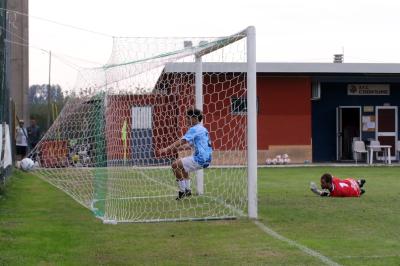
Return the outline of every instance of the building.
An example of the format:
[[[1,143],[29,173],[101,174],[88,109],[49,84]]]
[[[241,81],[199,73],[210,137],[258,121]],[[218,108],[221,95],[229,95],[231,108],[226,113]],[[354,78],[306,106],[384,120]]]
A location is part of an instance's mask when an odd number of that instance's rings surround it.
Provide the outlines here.
[[[391,153],[392,160],[396,158],[397,150],[396,144],[399,138],[398,125],[398,107],[400,103],[400,64],[320,63],[257,63],[257,112],[258,164],[264,164],[267,158],[272,158],[278,154],[289,154],[292,163],[348,161],[353,161],[352,141],[359,139],[365,141],[378,140],[383,144],[392,146]],[[96,124],[97,132],[106,132],[103,139],[94,142],[104,144],[97,154],[108,154],[102,161],[113,162],[117,165],[127,160],[136,164],[158,163],[154,150],[166,146],[182,136],[184,129],[185,110],[189,106],[194,106],[195,65],[191,63],[173,63],[165,67],[152,93],[136,95],[108,95],[103,115],[96,111],[96,121],[100,121],[104,117],[104,125]],[[213,164],[217,165],[230,164],[240,164],[246,156],[246,129],[244,125],[247,117],[246,110],[245,65],[241,63],[203,63],[204,124],[209,130],[213,141],[214,155]],[[96,110],[93,100],[84,103],[91,111]],[[128,136],[123,139],[123,130]]]
[[[345,161],[353,160],[352,141],[359,138],[367,142],[373,139],[379,140],[383,144],[392,145],[391,155],[394,160],[397,153],[396,145],[398,138],[398,122],[397,107],[400,103],[400,64],[376,64],[354,63],[337,64],[331,63],[257,63],[258,130],[258,163],[262,165],[267,157],[273,157],[277,154],[287,153],[292,158],[292,162],[301,163],[305,161],[320,162]],[[224,71],[230,73],[245,71],[245,65],[237,64],[209,64],[205,63],[203,67],[204,72]],[[194,66],[180,64],[168,65],[165,72],[178,72],[194,71]]]
[[[381,144],[392,146],[391,153],[392,160],[396,158],[397,150],[396,144],[399,136],[398,127],[398,107],[400,103],[400,64],[373,64],[351,63],[338,64],[326,63],[260,63],[258,67],[258,90],[261,103],[288,101],[289,104],[284,103],[288,110],[280,113],[280,124],[286,124],[288,128],[276,129],[271,124],[280,125],[273,118],[273,110],[266,106],[265,118],[259,116],[259,137],[262,138],[260,132],[263,128],[262,123],[270,123],[271,135],[279,134],[281,138],[272,136],[267,141],[270,147],[284,143],[284,138],[290,137],[290,141],[294,141],[290,134],[298,134],[299,138],[294,142],[285,144],[288,149],[287,153],[291,153],[289,145],[293,147],[300,144],[304,157],[297,158],[298,162],[310,159],[314,162],[348,161],[353,160],[352,141],[359,138],[367,143],[371,140],[379,140]],[[300,106],[296,101],[302,102]],[[262,142],[258,142],[261,148]],[[311,154],[306,153],[307,149]]]

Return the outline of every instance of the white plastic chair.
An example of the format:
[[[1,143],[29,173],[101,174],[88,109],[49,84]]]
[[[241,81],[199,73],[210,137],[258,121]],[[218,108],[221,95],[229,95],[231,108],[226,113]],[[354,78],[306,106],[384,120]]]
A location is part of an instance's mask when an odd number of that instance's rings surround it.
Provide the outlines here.
[[[355,160],[357,165],[358,154],[365,154],[363,153],[367,154],[366,159],[367,163],[368,161],[368,152],[365,147],[365,143],[362,141],[354,141],[353,146],[353,151],[355,154]]]
[[[370,149],[372,153],[372,155],[371,153],[372,159],[373,161],[373,155],[375,151],[376,157],[378,156],[378,152],[382,152],[382,148],[372,148]],[[377,140],[371,140],[370,142],[370,146],[380,146],[380,142]],[[385,152],[383,154],[385,162],[387,161],[387,156]]]
[[[396,145],[396,149],[398,154],[398,159],[400,162],[400,141],[397,141]]]

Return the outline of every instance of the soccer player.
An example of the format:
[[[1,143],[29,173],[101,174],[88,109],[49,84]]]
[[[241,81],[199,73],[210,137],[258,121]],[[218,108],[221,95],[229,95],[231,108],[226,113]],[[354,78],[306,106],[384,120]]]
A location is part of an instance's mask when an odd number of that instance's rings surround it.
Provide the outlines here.
[[[189,173],[201,169],[206,168],[210,165],[212,158],[212,148],[208,130],[201,124],[203,116],[201,111],[197,109],[188,109],[186,115],[186,124],[189,128],[189,129],[184,136],[167,147],[158,151],[158,155],[162,156],[170,153],[189,148],[189,147],[194,150],[192,155],[183,158],[179,158],[172,163],[172,169],[177,181],[179,189],[177,200],[179,200],[185,197],[191,196],[190,181]]]
[[[356,180],[352,178],[347,178],[343,180],[333,176],[328,173],[322,175],[320,180],[321,184],[322,191],[316,187],[315,183],[311,182],[310,189],[311,187],[311,191],[320,196],[341,197],[359,197],[366,192],[362,188],[366,182],[364,179]]]

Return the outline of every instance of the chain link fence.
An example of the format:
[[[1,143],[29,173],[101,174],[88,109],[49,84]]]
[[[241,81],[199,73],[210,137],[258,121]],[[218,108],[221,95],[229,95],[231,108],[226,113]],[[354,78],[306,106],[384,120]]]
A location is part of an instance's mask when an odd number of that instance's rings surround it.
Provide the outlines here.
[[[7,52],[8,48],[5,41],[7,33],[6,28],[7,30],[7,0],[0,0],[0,27],[1,25],[0,34],[0,121],[1,125],[0,134],[0,190],[4,185],[8,176],[9,176],[11,172],[13,159],[12,157],[14,144],[14,131],[15,125],[13,116],[13,105],[10,100],[10,93],[7,80],[7,65],[8,67]]]

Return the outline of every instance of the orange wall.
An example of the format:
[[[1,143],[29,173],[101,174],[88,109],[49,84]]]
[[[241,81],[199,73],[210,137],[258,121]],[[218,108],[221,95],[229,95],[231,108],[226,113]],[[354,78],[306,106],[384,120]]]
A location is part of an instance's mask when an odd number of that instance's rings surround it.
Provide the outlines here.
[[[311,145],[311,79],[307,77],[257,77],[257,91],[259,107],[258,122],[258,130],[257,134],[258,142],[258,149],[263,150],[268,149],[269,145]]]
[[[257,77],[257,93],[259,109],[258,116],[258,150],[268,150],[270,145],[311,145],[311,79],[306,77]],[[187,129],[184,120],[186,109],[194,104],[194,90],[192,76],[189,81],[181,82],[174,82],[174,84],[188,84],[184,85],[173,86],[167,95],[158,94],[154,95],[143,95],[109,96],[106,120],[108,159],[123,159],[124,150],[121,138],[121,129],[125,119],[127,120],[128,144],[127,155],[129,159],[132,155],[131,130],[131,109],[134,105],[138,106],[149,105],[153,106],[153,143],[156,149],[167,146],[182,136]],[[210,136],[213,141],[213,149],[218,150],[245,149],[246,141],[243,137],[246,129],[240,125],[245,124],[247,119],[246,115],[231,115],[230,97],[246,97],[246,92],[244,88],[243,75],[226,76],[229,82],[214,77],[204,78],[204,125],[210,130]]]

